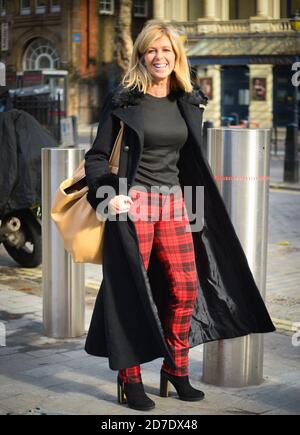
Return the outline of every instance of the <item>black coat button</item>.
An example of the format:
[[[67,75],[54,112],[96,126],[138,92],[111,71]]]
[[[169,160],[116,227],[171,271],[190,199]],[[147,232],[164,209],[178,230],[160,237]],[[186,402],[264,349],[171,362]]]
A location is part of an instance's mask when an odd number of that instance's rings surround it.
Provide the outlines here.
[[[129,151],[129,146],[125,145],[127,146],[124,146],[124,151],[127,152]]]

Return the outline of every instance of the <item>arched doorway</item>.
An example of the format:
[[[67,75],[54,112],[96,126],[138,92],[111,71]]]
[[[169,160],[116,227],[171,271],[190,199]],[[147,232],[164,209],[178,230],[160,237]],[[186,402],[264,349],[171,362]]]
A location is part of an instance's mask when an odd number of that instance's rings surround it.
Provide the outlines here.
[[[55,69],[59,69],[60,65],[60,57],[58,51],[52,43],[52,42],[46,39],[42,38],[37,38],[30,43],[26,50],[24,55],[23,66],[23,70],[34,70]]]
[[[35,117],[40,124],[46,127],[51,131],[59,143],[60,139],[60,132],[61,118],[67,116],[67,80],[68,72],[60,69],[60,58],[59,51],[51,41],[43,37],[39,37],[32,40],[25,48],[22,61],[23,67],[21,84],[21,88],[15,91],[15,107],[22,110],[25,110]]]

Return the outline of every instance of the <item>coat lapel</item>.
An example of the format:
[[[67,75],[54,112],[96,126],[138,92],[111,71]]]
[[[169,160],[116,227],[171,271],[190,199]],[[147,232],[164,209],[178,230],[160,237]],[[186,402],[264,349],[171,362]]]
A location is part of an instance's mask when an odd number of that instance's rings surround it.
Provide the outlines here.
[[[144,138],[144,129],[143,127],[144,123],[141,108],[139,105],[133,105],[135,106],[119,107],[115,108],[112,113],[121,120],[132,129],[136,132],[139,140],[140,148],[141,149],[143,148]]]

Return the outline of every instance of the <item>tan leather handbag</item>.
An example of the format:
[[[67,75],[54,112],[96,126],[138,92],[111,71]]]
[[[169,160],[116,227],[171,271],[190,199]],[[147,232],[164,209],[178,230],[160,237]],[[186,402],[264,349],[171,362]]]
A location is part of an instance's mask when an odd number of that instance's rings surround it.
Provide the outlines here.
[[[85,178],[84,159],[75,171],[72,177],[64,180],[59,186],[52,203],[51,212],[51,217],[55,223],[63,240],[65,249],[70,253],[74,261],[78,263],[85,263],[102,264],[104,227],[105,229],[105,218],[99,220],[94,209],[92,208],[87,199],[88,187],[84,179]],[[117,174],[119,169],[120,152],[124,128],[124,124],[121,120],[121,127],[112,150],[109,162],[110,172]]]

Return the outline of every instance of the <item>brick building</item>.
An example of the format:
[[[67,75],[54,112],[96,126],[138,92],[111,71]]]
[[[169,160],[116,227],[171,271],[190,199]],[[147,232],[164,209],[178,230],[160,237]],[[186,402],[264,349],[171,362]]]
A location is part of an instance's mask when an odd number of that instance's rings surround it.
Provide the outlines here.
[[[1,49],[0,54],[0,60],[6,64],[8,85],[13,88],[20,85],[32,86],[49,83],[53,90],[53,97],[58,91],[64,99],[67,115],[78,115],[78,122],[82,124],[97,121],[99,109],[103,95],[116,76],[114,57],[114,44],[115,18],[119,2],[92,0],[0,0]],[[133,34],[136,34],[152,13],[150,3],[135,1],[133,13]]]

